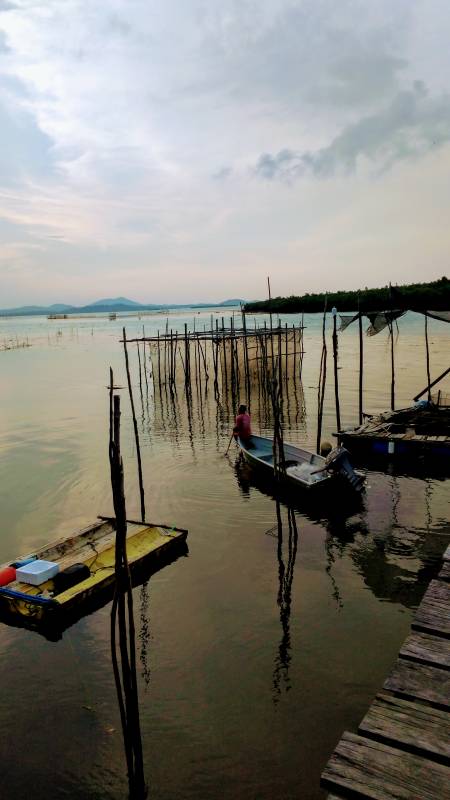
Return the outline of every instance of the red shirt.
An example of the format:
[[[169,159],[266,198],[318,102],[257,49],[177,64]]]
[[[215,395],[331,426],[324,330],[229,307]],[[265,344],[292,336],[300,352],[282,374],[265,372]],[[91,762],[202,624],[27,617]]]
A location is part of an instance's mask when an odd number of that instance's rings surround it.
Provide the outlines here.
[[[236,427],[235,429],[238,435],[241,439],[245,440],[250,438],[252,434],[251,429],[250,417],[248,413],[244,413],[236,416]]]

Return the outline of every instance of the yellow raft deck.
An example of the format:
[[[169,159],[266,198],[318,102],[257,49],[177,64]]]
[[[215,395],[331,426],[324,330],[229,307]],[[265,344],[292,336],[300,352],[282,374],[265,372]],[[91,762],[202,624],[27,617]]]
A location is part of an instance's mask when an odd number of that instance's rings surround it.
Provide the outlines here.
[[[54,626],[62,630],[85,614],[104,604],[111,596],[115,578],[114,570],[115,558],[115,519],[103,519],[75,535],[52,543],[23,558],[36,557],[45,561],[58,562],[60,571],[76,564],[85,564],[90,570],[90,576],[55,596],[53,578],[38,586],[14,581],[0,588],[0,616],[2,620],[20,626],[34,628]],[[165,526],[127,521],[127,556],[134,585],[145,580],[164,565],[187,553],[186,539],[188,531]]]

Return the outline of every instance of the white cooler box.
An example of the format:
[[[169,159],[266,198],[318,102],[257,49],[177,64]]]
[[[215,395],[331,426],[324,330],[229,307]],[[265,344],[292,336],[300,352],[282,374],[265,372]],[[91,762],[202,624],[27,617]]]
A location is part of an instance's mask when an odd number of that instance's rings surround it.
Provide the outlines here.
[[[36,560],[16,570],[16,580],[22,582],[37,586],[54,577],[59,571],[59,564],[53,562],[41,560]]]

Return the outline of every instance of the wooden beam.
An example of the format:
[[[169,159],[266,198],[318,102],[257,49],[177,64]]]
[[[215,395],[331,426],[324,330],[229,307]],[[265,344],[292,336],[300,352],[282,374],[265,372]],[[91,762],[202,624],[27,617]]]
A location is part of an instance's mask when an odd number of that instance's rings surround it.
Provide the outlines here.
[[[445,766],[348,732],[346,731],[323,772],[321,781],[323,786],[344,795],[359,798],[372,798],[376,800],[409,800],[416,798],[423,800],[442,800],[448,796],[448,787],[450,783],[450,769]]]
[[[409,699],[427,701],[439,707],[450,709],[450,674],[445,670],[417,663],[403,659],[398,659],[392,671],[385,682],[383,688],[401,695]]]
[[[450,371],[450,367],[449,367],[439,376],[432,382],[427,385],[420,393],[413,398],[415,402],[446,376]]]
[[[450,637],[450,586],[445,581],[432,580],[413,619],[412,626],[413,629],[423,630],[429,633]]]
[[[446,669],[450,669],[450,641],[445,638],[417,631],[411,633],[405,641],[400,651],[400,657],[421,663]]]
[[[361,734],[395,747],[399,747],[415,754],[445,763],[450,757],[450,715],[446,712],[432,708],[428,706],[401,699],[385,693],[379,693],[357,730]]]

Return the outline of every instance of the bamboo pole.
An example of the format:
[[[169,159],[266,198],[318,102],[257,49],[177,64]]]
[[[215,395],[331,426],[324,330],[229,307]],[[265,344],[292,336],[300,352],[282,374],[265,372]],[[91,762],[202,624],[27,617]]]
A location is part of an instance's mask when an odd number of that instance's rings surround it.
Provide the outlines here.
[[[391,344],[391,410],[394,411],[395,409],[395,372],[394,349],[394,335],[393,324],[392,319],[389,323],[389,328]]]
[[[359,420],[359,425],[361,425],[363,421],[363,360],[364,356],[363,345],[362,320],[362,315],[360,309],[360,299],[358,294],[358,319],[359,341],[359,389],[358,398]]]
[[[157,336],[157,357],[158,375],[159,389],[161,393],[161,366],[160,345],[160,334],[158,329]]]
[[[422,391],[413,398],[415,402],[421,398],[424,394],[432,388],[450,373],[450,367],[449,367],[433,381],[426,386]]]
[[[143,766],[142,744],[140,726],[136,666],[134,614],[130,575],[127,554],[126,535],[127,529],[123,463],[120,450],[120,397],[113,394],[113,374],[110,368],[110,421],[109,456],[116,529],[115,550],[115,586],[111,614],[111,655],[121,720],[127,766],[130,799],[143,800],[147,795]],[[121,671],[117,659],[116,631],[118,619],[119,648],[121,660]]]
[[[395,409],[395,372],[394,349],[394,329],[392,316],[388,327],[389,328],[391,340],[391,410],[394,411]],[[393,310],[392,294],[392,290],[391,283],[389,283],[389,291],[390,305],[391,315]]]
[[[333,319],[333,337],[332,335],[333,351],[334,377],[335,404],[337,432],[341,431],[340,408],[338,374],[338,347],[337,324],[337,312],[334,307],[332,311]]]
[[[143,354],[144,374],[146,386],[147,397],[148,399],[148,388],[149,390],[148,383],[147,373],[146,352],[146,351],[145,328],[144,325],[142,329],[143,331]]]
[[[129,394],[132,413],[133,422],[136,446],[136,450],[138,467],[138,471],[141,511],[141,518],[143,522],[145,519],[145,502],[143,482],[142,465],[138,428],[136,418],[134,402],[130,374],[127,346],[126,331],[124,326],[123,331],[123,339],[126,370]]]
[[[428,402],[431,402],[431,392],[430,385],[431,381],[430,372],[430,357],[429,352],[428,329],[428,317],[425,313],[425,333],[426,355],[427,382],[428,390]]]
[[[318,420],[316,446],[316,452],[320,453],[322,426],[323,410],[326,381],[326,365],[327,359],[326,332],[326,319],[327,299],[325,299],[322,330],[322,352],[321,356],[319,380],[318,391]]]

